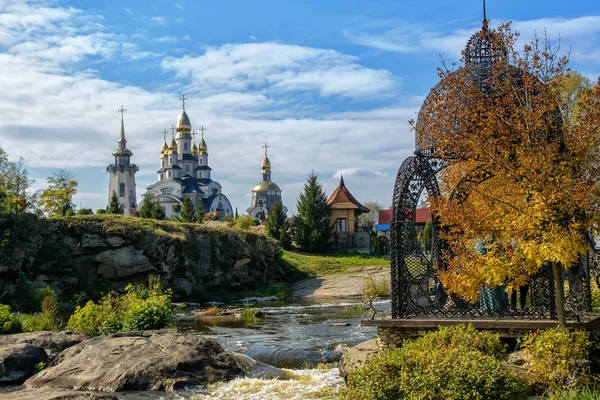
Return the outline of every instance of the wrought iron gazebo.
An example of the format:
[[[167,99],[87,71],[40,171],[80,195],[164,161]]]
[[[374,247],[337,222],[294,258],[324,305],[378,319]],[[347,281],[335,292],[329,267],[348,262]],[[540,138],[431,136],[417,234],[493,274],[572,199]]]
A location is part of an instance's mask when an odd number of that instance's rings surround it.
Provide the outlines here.
[[[441,252],[445,245],[439,237],[439,221],[433,215],[433,235],[431,252],[427,254],[418,239],[415,227],[415,214],[420,198],[424,193],[430,198],[440,196],[437,175],[448,166],[447,157],[442,158],[437,154],[434,140],[428,135],[422,121],[428,99],[442,90],[439,83],[425,101],[416,124],[416,149],[413,156],[408,157],[400,166],[395,183],[393,199],[393,215],[390,227],[391,237],[392,319],[421,318],[456,318],[465,320],[480,319],[556,319],[554,281],[551,266],[546,266],[529,279],[529,299],[516,306],[516,292],[512,303],[504,288],[492,288],[484,289],[478,303],[468,303],[447,292],[437,277],[440,270],[444,267]],[[483,85],[491,63],[506,57],[506,51],[493,40],[493,33],[487,27],[485,18],[482,29],[473,35],[467,44],[465,52],[465,66],[452,74],[465,74],[467,78],[479,85]],[[598,271],[598,259],[595,252],[582,257],[578,265],[563,272],[568,289],[566,296],[567,317],[576,319],[591,311],[590,276]],[[488,172],[475,170],[460,181],[449,196],[457,198],[467,197],[472,189],[490,177]],[[557,126],[561,126],[560,114],[557,114]],[[493,91],[493,86],[481,89]],[[521,72],[514,68],[516,77]]]

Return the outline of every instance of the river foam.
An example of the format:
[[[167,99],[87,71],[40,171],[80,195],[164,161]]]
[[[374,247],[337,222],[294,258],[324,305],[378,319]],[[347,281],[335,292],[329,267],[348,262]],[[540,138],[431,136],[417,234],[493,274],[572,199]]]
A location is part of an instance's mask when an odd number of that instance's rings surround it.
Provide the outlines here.
[[[284,370],[290,373],[290,379],[265,379],[239,378],[229,382],[209,385],[205,393],[195,396],[193,400],[298,400],[311,399],[332,400],[338,398],[335,394],[343,381],[337,368],[326,369]]]

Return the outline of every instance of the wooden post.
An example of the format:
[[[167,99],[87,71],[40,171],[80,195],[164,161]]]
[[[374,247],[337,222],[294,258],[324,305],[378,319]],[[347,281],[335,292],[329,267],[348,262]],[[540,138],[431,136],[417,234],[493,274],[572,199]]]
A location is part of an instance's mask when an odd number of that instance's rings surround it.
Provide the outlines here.
[[[560,327],[566,327],[565,307],[564,290],[564,283],[562,277],[561,268],[560,263],[556,262],[552,263],[554,281],[555,283],[555,301],[559,323]]]

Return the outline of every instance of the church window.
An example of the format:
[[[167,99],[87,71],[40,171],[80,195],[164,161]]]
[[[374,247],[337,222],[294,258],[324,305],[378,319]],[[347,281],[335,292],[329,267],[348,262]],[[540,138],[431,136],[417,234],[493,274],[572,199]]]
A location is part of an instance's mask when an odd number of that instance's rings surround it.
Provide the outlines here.
[[[164,169],[165,165],[165,163],[163,160],[162,162],[162,166]]]
[[[169,157],[169,164],[173,165],[172,164],[173,162],[172,161],[172,157]]]
[[[184,150],[187,151],[188,149],[188,147],[187,143],[184,143]]]
[[[337,218],[336,221],[336,232],[343,233],[347,232],[346,222],[346,218]]]
[[[168,177],[171,177],[171,171],[168,171]]]
[[[201,165],[203,165],[203,161],[201,158],[199,161],[200,166]]]
[[[173,190],[173,188],[162,188],[161,191],[162,194],[172,194]]]
[[[160,174],[160,180],[163,180],[164,178],[164,174]]]
[[[185,168],[186,171],[189,171],[189,165],[186,165]]]
[[[124,197],[125,195],[125,184],[123,183],[121,183],[119,187],[119,195],[120,197]]]

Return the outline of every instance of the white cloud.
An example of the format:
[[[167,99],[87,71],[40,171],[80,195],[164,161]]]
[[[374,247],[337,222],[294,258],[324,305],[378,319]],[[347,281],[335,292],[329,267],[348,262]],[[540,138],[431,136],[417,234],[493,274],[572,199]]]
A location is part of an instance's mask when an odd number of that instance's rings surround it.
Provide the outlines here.
[[[158,17],[152,17],[150,20],[150,24],[155,25],[167,26],[168,22],[167,18],[160,16]]]
[[[173,36],[163,36],[151,40],[154,42],[161,43],[177,43],[179,39],[177,37]]]
[[[175,18],[175,23],[179,23],[180,24],[185,22],[185,19],[183,18],[177,18],[176,20]]]
[[[316,91],[321,97],[340,96],[360,100],[391,95],[395,93],[399,82],[389,71],[366,68],[360,65],[357,58],[333,50],[321,49],[271,42],[263,43],[233,44],[216,47],[207,48],[203,55],[195,57],[186,55],[180,58],[165,58],[161,65],[165,71],[174,71],[179,78],[190,78],[192,90],[200,92],[220,92],[225,89],[239,91],[247,90],[290,91]]]
[[[408,21],[382,21],[378,23],[372,21],[356,28],[344,30],[344,34],[353,43],[384,51],[404,53],[412,53],[426,51],[436,52],[458,59],[468,40],[481,26],[475,25],[469,29],[456,29],[451,32],[440,31],[434,26],[423,23],[416,24]],[[588,63],[600,61],[600,56],[596,50],[600,42],[600,16],[584,16],[569,19],[565,18],[545,18],[512,22],[512,29],[521,33],[521,44],[527,43],[532,40],[535,33],[542,37],[545,31],[551,41],[555,41],[561,38],[563,48],[566,52],[571,47],[575,49],[571,55],[573,61]],[[489,26],[496,26],[503,21],[491,20]]]
[[[131,15],[133,15],[133,13],[130,9],[126,8],[124,8],[124,11]]]
[[[249,38],[254,41],[257,41],[257,39],[254,35],[250,35]]]
[[[174,6],[179,9],[179,10],[184,11],[184,7],[180,4],[179,3],[175,3]]]

